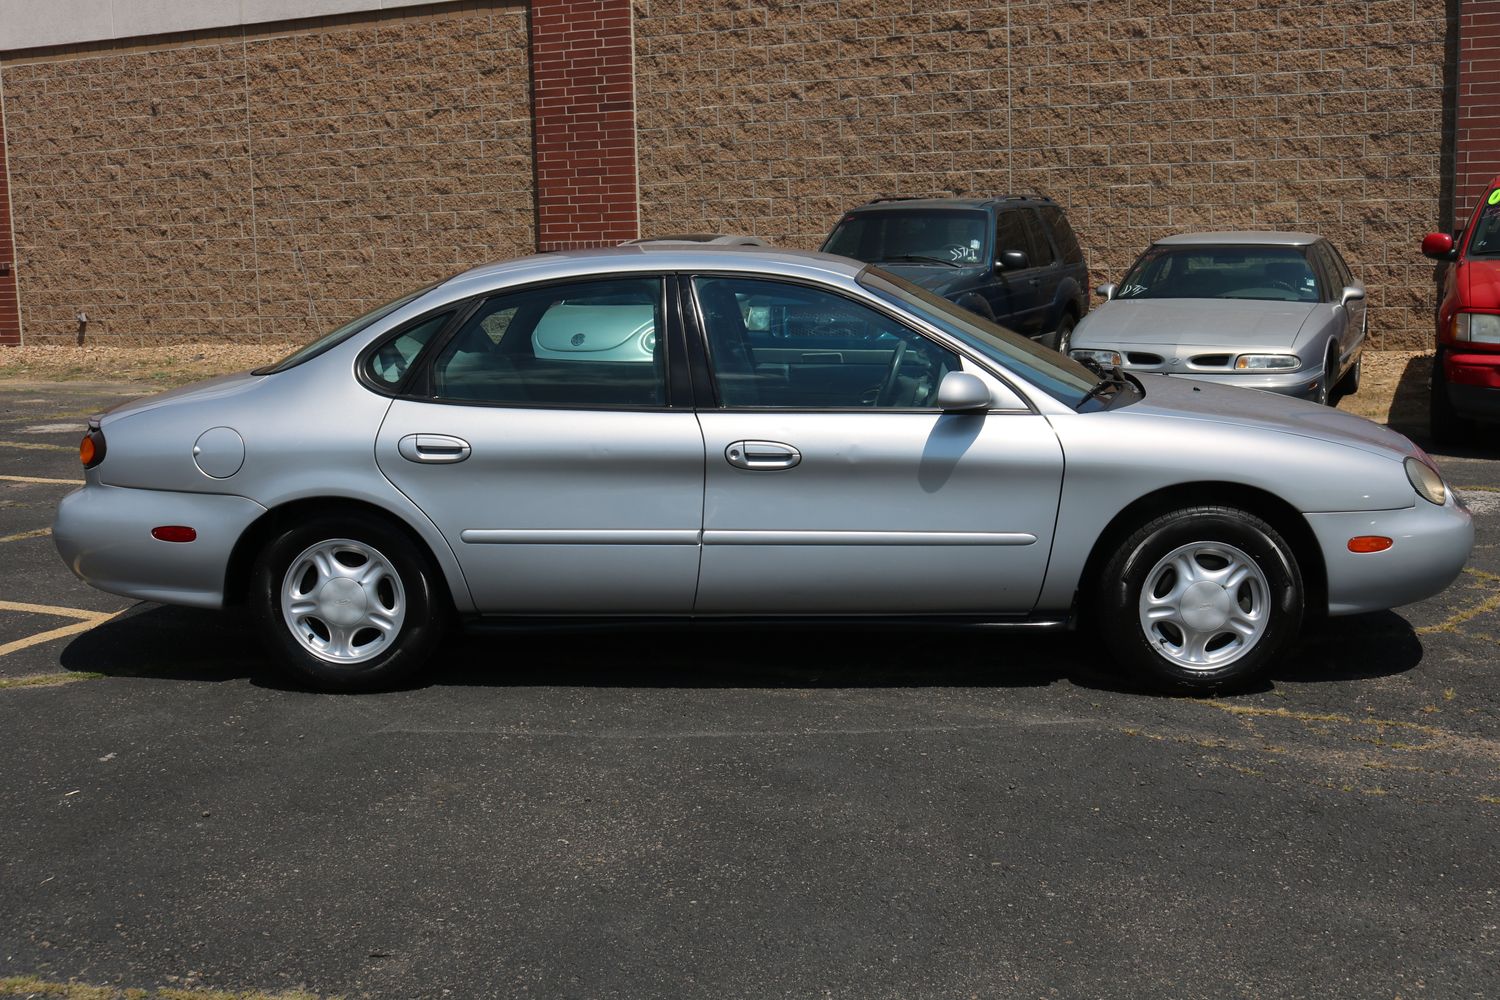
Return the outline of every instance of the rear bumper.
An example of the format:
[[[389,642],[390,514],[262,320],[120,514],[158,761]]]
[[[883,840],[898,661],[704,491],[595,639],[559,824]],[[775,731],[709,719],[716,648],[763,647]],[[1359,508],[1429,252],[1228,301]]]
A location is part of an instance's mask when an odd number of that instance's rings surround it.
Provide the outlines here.
[[[54,541],[63,560],[80,579],[98,589],[128,597],[165,603],[212,608],[223,607],[226,572],[231,552],[246,528],[266,511],[262,506],[243,497],[144,490],[91,484],[66,496],[60,503],[53,529]],[[152,537],[151,528],[164,525],[185,525],[196,529],[197,539],[187,543],[162,542]]]
[[[1318,540],[1327,572],[1329,615],[1344,615],[1388,609],[1422,600],[1442,591],[1460,574],[1469,557],[1475,536],[1470,512],[1456,501],[1451,494],[1442,508],[1418,499],[1414,507],[1397,510],[1306,514],[1306,519]],[[1392,546],[1381,553],[1350,553],[1348,539],[1360,535],[1384,535],[1394,540]]]

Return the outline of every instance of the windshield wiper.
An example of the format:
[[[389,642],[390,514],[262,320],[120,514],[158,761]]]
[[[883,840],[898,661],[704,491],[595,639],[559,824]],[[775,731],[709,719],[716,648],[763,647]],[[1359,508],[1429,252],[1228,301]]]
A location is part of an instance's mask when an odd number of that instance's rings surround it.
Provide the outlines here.
[[[1122,373],[1117,365],[1106,369],[1094,362],[1084,361],[1085,365],[1100,374],[1100,381],[1088,391],[1078,405],[1082,405],[1092,398],[1103,398],[1111,388],[1116,391],[1134,388],[1134,383]]]
[[[958,262],[941,258],[914,254],[904,254],[883,258],[876,263],[899,262],[911,262],[938,263],[957,268],[961,266]]]

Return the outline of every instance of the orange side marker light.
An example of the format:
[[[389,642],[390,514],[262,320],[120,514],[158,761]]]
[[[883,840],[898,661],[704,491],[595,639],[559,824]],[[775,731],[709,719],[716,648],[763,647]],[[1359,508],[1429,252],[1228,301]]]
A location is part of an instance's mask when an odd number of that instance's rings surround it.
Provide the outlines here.
[[[1385,536],[1369,535],[1371,536],[1356,536],[1350,539],[1347,544],[1349,551],[1357,553],[1372,553],[1388,550],[1393,544],[1393,540]]]

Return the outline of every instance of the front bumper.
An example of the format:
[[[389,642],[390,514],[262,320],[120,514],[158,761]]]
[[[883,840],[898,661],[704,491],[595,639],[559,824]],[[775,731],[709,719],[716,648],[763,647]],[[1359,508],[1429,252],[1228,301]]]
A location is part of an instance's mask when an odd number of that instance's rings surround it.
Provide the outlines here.
[[[1461,572],[1470,555],[1475,533],[1469,511],[1455,499],[1450,487],[1450,496],[1442,508],[1419,499],[1413,508],[1362,512],[1315,513],[1305,515],[1322,551],[1327,574],[1329,615],[1346,615],[1388,609],[1422,600],[1444,590]],[[1391,548],[1377,553],[1355,553],[1348,550],[1349,539],[1361,535],[1381,535],[1394,539]]]
[[[1445,388],[1454,412],[1464,417],[1489,421],[1500,420],[1500,353],[1444,353],[1442,357]]]
[[[1305,370],[1271,374],[1253,374],[1241,373],[1225,374],[1192,372],[1184,373],[1170,372],[1171,377],[1192,379],[1226,385],[1263,390],[1306,400],[1315,400],[1323,383],[1323,373],[1319,371],[1309,372]]]
[[[54,541],[62,558],[79,579],[98,589],[128,597],[165,603],[211,608],[223,607],[227,565],[234,546],[245,530],[266,511],[261,505],[242,497],[211,494],[194,494],[115,487],[92,483],[62,498],[53,527]],[[197,531],[197,539],[187,543],[161,542],[150,535],[153,528],[166,525],[188,525]]]

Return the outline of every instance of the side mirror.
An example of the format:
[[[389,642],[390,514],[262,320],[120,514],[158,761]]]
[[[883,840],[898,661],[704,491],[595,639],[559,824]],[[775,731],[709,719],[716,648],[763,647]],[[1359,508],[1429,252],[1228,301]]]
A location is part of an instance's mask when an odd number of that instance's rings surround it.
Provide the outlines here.
[[[1364,300],[1366,297],[1366,290],[1360,286],[1347,286],[1342,289],[1340,300],[1340,305],[1347,305],[1350,301],[1359,300]]]
[[[1095,289],[1096,295],[1108,301],[1113,299],[1118,290],[1118,285],[1113,283],[1105,283],[1100,285]]]
[[[1030,266],[1028,255],[1023,251],[1010,250],[1001,252],[997,264],[998,269],[1004,271],[1025,269]]]
[[[940,384],[937,396],[937,407],[946,412],[962,412],[986,410],[992,405],[992,397],[989,389],[981,379],[970,373],[958,371],[951,371],[945,376]]]
[[[1423,255],[1429,258],[1442,261],[1453,260],[1455,256],[1455,241],[1454,236],[1447,233],[1429,233],[1423,239],[1421,245],[1421,251]]]

